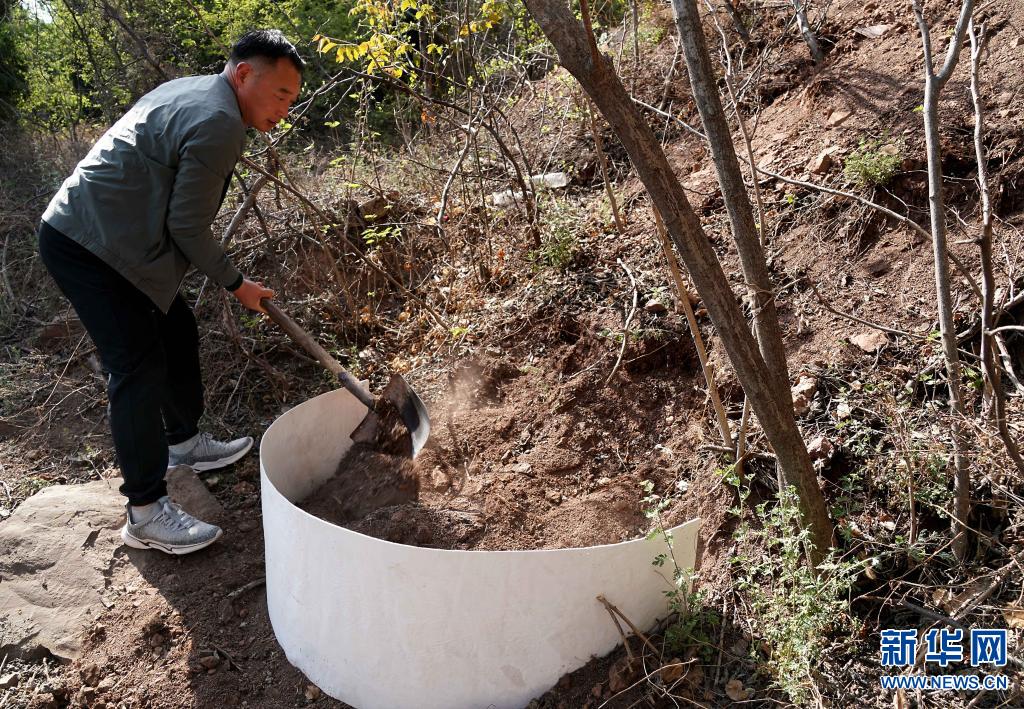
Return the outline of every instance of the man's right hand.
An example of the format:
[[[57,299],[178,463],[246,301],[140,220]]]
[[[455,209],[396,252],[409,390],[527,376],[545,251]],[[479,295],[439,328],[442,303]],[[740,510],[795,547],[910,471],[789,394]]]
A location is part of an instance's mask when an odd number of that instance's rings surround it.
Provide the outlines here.
[[[254,311],[264,313],[266,312],[259,302],[264,298],[273,298],[275,294],[274,291],[263,286],[262,282],[257,282],[247,279],[243,279],[242,285],[232,292],[235,297],[247,308]]]

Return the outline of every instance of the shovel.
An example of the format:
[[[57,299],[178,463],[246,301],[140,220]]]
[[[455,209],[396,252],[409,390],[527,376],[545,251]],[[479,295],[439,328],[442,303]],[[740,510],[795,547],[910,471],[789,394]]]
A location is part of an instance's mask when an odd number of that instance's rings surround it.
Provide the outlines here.
[[[393,374],[380,396],[376,397],[364,390],[357,380],[307,332],[287,315],[271,300],[264,298],[260,303],[272,320],[294,341],[337,377],[343,386],[368,408],[368,413],[351,434],[352,440],[358,443],[365,443],[378,448],[388,447],[388,451],[414,459],[429,437],[430,422],[426,406],[401,375]]]

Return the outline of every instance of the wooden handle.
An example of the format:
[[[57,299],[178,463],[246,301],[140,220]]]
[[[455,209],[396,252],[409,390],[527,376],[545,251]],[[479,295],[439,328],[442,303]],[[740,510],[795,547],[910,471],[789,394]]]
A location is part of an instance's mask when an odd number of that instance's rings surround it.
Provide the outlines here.
[[[264,298],[259,302],[269,316],[290,338],[304,349],[327,369],[337,376],[344,387],[372,411],[376,404],[374,397],[363,389],[357,380],[307,332],[287,315],[270,299]]]

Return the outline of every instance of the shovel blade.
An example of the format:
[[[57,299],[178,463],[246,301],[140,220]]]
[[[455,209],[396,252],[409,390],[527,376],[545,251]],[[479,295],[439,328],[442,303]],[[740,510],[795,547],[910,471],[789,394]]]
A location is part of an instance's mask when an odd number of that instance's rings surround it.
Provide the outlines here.
[[[394,374],[378,399],[375,411],[371,409],[350,436],[354,442],[370,445],[382,451],[414,458],[425,444],[430,432],[430,420],[425,406],[420,398],[400,375]],[[401,422],[403,429],[395,430],[397,423],[396,416]],[[400,431],[401,440],[396,436]]]

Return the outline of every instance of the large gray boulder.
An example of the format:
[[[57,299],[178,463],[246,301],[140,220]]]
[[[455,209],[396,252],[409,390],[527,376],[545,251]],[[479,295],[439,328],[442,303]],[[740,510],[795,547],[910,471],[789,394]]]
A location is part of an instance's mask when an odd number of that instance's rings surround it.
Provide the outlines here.
[[[49,653],[66,661],[79,657],[83,638],[96,619],[112,603],[115,596],[108,586],[117,565],[126,562],[125,554],[114,554],[122,544],[119,531],[124,522],[124,499],[118,492],[119,478],[72,485],[56,485],[45,488],[22,503],[6,521],[0,523],[0,657],[32,659]],[[167,474],[170,496],[193,514],[214,522],[224,510],[189,468],[174,468]],[[143,555],[161,553],[144,550]]]

